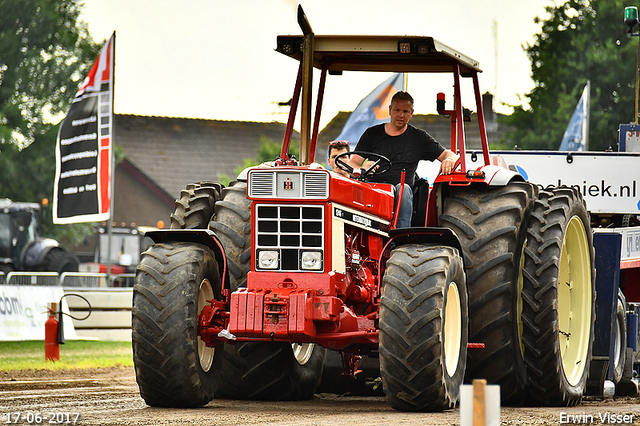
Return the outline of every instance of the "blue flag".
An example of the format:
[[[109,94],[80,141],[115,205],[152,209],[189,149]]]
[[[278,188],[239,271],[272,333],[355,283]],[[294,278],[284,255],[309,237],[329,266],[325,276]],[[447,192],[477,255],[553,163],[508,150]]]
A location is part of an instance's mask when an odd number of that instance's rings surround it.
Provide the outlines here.
[[[344,140],[349,141],[351,149],[353,150],[359,139],[366,129],[374,125],[386,122],[389,118],[389,105],[394,94],[402,89],[404,82],[404,75],[401,73],[395,73],[394,75],[381,84],[361,101],[349,117],[341,133],[336,140]]]
[[[583,91],[582,95],[566,130],[563,137],[559,151],[585,151],[587,147],[588,119],[589,111],[589,92],[590,84],[588,82]]]

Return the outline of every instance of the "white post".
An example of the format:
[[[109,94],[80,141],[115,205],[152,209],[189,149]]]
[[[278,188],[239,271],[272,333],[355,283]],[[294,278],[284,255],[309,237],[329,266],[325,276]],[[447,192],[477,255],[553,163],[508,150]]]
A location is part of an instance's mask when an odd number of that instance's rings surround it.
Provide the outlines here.
[[[473,380],[473,385],[461,385],[460,394],[460,426],[500,426],[500,389],[499,385],[487,385],[485,380]]]

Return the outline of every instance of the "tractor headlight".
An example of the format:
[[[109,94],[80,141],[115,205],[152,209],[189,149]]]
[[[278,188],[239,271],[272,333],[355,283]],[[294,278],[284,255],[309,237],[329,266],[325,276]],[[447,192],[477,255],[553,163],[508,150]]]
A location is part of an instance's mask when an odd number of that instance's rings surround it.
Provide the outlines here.
[[[318,270],[322,269],[322,252],[318,251],[303,251],[301,255],[301,269],[306,270]]]
[[[258,268],[263,269],[278,269],[279,265],[279,252],[276,250],[259,250],[258,253]]]

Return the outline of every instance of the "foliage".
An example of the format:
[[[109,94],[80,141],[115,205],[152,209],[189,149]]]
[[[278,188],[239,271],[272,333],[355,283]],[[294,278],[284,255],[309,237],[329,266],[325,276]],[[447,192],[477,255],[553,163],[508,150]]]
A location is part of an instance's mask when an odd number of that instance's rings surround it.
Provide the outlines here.
[[[546,7],[549,17],[544,20],[536,18],[535,22],[542,24],[541,32],[535,36],[535,42],[525,48],[531,63],[531,74],[536,86],[526,96],[530,107],[516,106],[512,115],[503,119],[513,130],[507,133],[505,142],[510,146],[516,145],[524,149],[558,149],[567,126],[581,95],[587,80],[591,80],[591,94],[589,150],[601,150],[616,146],[618,124],[632,121],[634,113],[636,59],[638,52],[638,40],[626,34],[628,28],[623,22],[625,3],[621,0],[570,0],[560,6]]]
[[[282,144],[264,136],[260,136],[260,145],[255,158],[245,158],[242,165],[235,168],[234,172],[236,176],[245,169],[251,167],[258,165],[265,162],[269,162],[273,161],[280,156]],[[293,139],[290,145],[289,153],[294,155],[297,158],[299,158],[299,145]],[[232,180],[228,175],[221,172],[218,176],[218,181],[227,187]]]
[[[35,202],[52,198],[55,169],[55,144],[58,128],[52,121],[67,111],[70,103],[100,50],[100,44],[96,44],[89,35],[85,24],[79,20],[80,4],[77,0],[0,0],[1,15],[0,20],[0,197],[11,198],[16,201]],[[73,234],[83,226],[53,226],[49,211],[44,220],[44,235],[55,236],[62,233]]]
[[[0,9],[2,13],[2,25],[0,29],[0,79],[0,140],[2,144],[13,142],[23,146],[29,145],[37,135],[45,133],[51,125],[47,121],[47,114],[55,115],[66,111],[71,100],[100,48],[90,38],[86,26],[78,21],[80,10],[75,0],[0,0]]]

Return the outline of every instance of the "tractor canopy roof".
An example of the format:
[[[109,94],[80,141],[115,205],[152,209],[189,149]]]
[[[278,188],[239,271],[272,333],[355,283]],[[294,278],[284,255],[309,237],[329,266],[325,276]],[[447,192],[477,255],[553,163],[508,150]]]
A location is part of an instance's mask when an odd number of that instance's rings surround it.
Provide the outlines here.
[[[412,72],[453,72],[455,64],[459,64],[461,76],[469,76],[474,72],[481,72],[478,61],[471,58],[430,37],[420,36],[388,36],[366,35],[314,35],[313,44],[313,67],[320,69],[326,69],[331,74],[340,74],[344,71]],[[277,38],[277,51],[298,61],[302,60],[303,35],[282,35]]]
[[[454,110],[441,109],[442,113],[451,117],[457,129],[451,133],[452,151],[459,153],[461,160],[461,171],[466,173],[464,138],[463,113],[461,98],[460,77],[469,77],[473,80],[485,165],[490,163],[487,139],[478,81],[479,62],[430,37],[421,36],[341,35],[315,35],[301,7],[298,6],[298,22],[303,35],[278,36],[276,51],[299,61],[299,70],[279,161],[286,164],[292,162],[288,153],[294,122],[299,100],[301,100],[300,135],[300,164],[307,165],[314,161],[318,132],[318,125],[327,74],[339,75],[346,71],[390,72],[403,73],[449,73],[453,75],[454,85]],[[322,70],[316,99],[317,105],[312,129],[312,89],[313,67]]]

